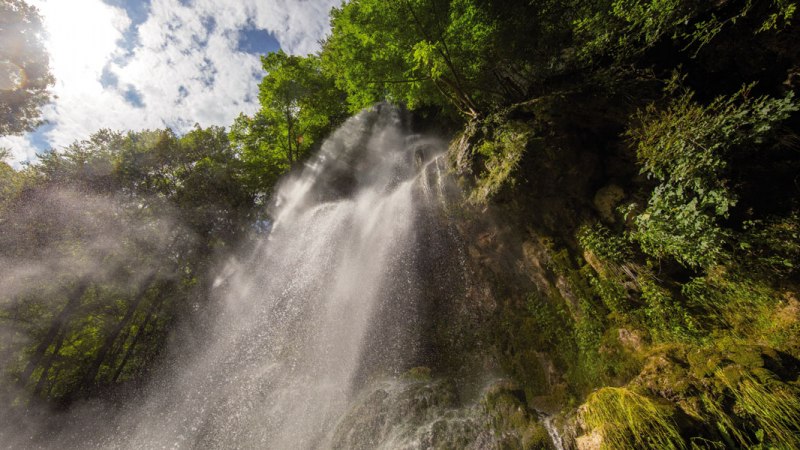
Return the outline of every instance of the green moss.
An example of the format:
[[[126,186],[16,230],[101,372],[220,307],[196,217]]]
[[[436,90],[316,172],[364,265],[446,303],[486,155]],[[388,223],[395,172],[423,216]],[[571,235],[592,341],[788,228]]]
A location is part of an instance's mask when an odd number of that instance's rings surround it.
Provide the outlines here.
[[[515,383],[503,382],[488,389],[481,403],[488,419],[490,428],[494,431],[497,436],[504,436],[500,448],[527,450],[534,450],[538,449],[547,450],[552,449],[552,444],[546,430],[538,421],[536,416],[527,408],[525,394]]]
[[[721,270],[717,270],[691,280],[682,286],[682,293],[693,308],[705,323],[705,327],[711,331],[717,340],[728,336],[738,339],[769,346],[791,354],[796,357],[800,356],[800,348],[797,344],[800,334],[800,330],[797,300],[788,292],[779,290],[765,282],[747,278]]]
[[[538,422],[533,422],[527,429],[522,438],[522,448],[528,450],[553,450],[554,447],[546,428]]]
[[[591,264],[578,269],[571,264],[568,250],[562,249],[551,254],[549,266],[563,281],[563,287],[551,291],[551,297],[562,298],[562,293],[572,296],[571,301],[563,299],[563,303],[570,307],[571,327],[558,330],[563,337],[565,329],[573,335],[561,341],[570,343],[558,349],[565,361],[567,369],[566,376],[570,386],[576,397],[580,398],[593,389],[599,386],[626,381],[633,377],[641,366],[641,358],[631,349],[624,348],[619,340],[619,335],[614,333],[622,326],[627,326],[635,317],[629,313],[636,305],[631,302],[628,287],[623,284],[624,273],[615,263],[597,259]],[[589,252],[583,255],[590,258],[594,254]],[[600,270],[594,270],[595,264]]]
[[[706,413],[705,419],[720,435],[726,446],[733,448],[740,446],[747,448],[751,446],[752,442],[728,414],[723,409],[719,400],[710,396],[709,394],[705,393],[700,396],[702,401],[702,405]]]
[[[591,394],[580,410],[580,418],[590,431],[595,430],[599,431],[602,437],[602,448],[619,450],[628,449],[684,449],[686,446],[673,418],[675,413],[674,407],[660,403],[625,388],[605,387]]]
[[[428,367],[421,366],[419,367],[415,367],[410,369],[402,375],[402,378],[413,381],[431,381],[431,369]]]
[[[628,330],[616,328],[611,328],[605,332],[601,340],[600,348],[599,352],[603,359],[605,376],[615,384],[622,384],[630,380],[638,374],[642,368],[642,359],[639,353],[640,349],[624,344],[620,339],[621,334]]]
[[[604,277],[591,274],[586,274],[593,289],[603,301],[604,305],[613,313],[622,316],[631,311],[632,305],[629,300],[626,288],[620,280],[615,277]]]
[[[563,300],[559,297],[551,298],[545,298],[532,292],[526,299],[527,314],[529,314],[523,324],[523,331],[535,344],[537,348],[555,350],[561,354],[569,354],[570,348],[572,344],[565,332],[571,329],[570,317]]]
[[[667,347],[651,357],[640,374],[630,386],[668,400],[680,407],[685,415],[679,422],[681,434],[690,439],[693,448],[797,448],[800,428],[800,391],[796,385],[796,360],[767,347],[757,346],[732,338],[726,338],[697,347],[685,345]]]
[[[504,122],[493,131],[492,136],[479,143],[476,148],[476,154],[483,163],[482,170],[478,176],[475,188],[469,198],[469,202],[475,204],[482,204],[492,198],[502,189],[506,187],[513,187],[516,183],[514,175],[525,152],[532,138],[532,132],[528,126],[519,122]]]
[[[540,321],[541,316],[549,319],[558,318],[554,315],[528,316],[522,314],[512,314],[503,321],[503,329],[509,331],[498,338],[502,346],[501,359],[505,370],[519,382],[528,397],[548,394],[549,387],[545,369],[542,365],[542,354],[548,354],[555,358],[560,358],[560,351],[556,350],[567,344],[561,340],[566,336],[557,334],[557,323],[553,321]],[[565,359],[556,360],[557,364],[565,364]],[[546,309],[545,304],[541,306]]]

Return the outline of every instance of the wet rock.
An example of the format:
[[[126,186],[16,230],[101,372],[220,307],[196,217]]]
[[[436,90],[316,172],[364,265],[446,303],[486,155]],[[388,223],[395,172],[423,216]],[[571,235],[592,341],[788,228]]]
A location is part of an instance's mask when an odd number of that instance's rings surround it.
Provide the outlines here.
[[[615,209],[620,202],[626,197],[623,189],[615,184],[612,184],[599,189],[595,195],[593,202],[594,206],[597,210],[603,220],[609,223],[615,223]]]
[[[618,331],[618,338],[620,343],[625,347],[634,351],[641,351],[643,347],[643,340],[640,334],[635,330],[631,330],[624,328],[620,328]]]

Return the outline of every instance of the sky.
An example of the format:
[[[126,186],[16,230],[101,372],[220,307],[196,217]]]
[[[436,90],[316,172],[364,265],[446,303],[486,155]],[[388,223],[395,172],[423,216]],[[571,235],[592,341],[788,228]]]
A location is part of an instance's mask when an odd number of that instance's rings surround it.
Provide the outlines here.
[[[258,83],[263,76],[259,56],[280,49],[292,54],[308,54],[316,51],[329,28],[329,11],[342,0],[26,0],[40,9],[46,33],[45,41],[50,57],[51,70],[57,81],[52,90],[55,99],[42,110],[47,124],[26,135],[0,137],[0,146],[10,149],[13,164],[34,160],[37,153],[62,148],[103,128],[121,131],[169,127],[182,134],[196,124],[228,126],[240,112],[251,114],[257,109]]]

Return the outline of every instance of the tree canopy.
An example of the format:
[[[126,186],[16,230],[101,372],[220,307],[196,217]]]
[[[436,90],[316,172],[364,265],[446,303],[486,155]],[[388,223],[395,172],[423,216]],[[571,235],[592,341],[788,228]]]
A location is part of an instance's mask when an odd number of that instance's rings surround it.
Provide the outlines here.
[[[41,124],[41,109],[50,99],[49,87],[55,82],[49,68],[49,58],[43,43],[43,32],[41,18],[37,9],[20,0],[0,0],[0,7],[0,72],[0,136],[31,131]]]
[[[211,269],[218,256],[229,251],[253,230],[254,196],[242,181],[244,167],[229,144],[226,131],[221,127],[197,128],[179,138],[170,130],[119,133],[103,130],[58,152],[44,154],[39,164],[27,166],[3,192],[0,214],[0,263],[5,275],[0,282],[3,292],[0,319],[13,327],[4,327],[1,347],[5,379],[32,390],[34,394],[64,402],[100,388],[143,376],[162,349],[162,344],[175,318],[192,316],[192,308],[205,308],[210,294]]]
[[[242,161],[250,168],[249,173],[253,175],[247,182],[268,194],[279,176],[304,160],[323,137],[345,118],[345,94],[335,87],[333,78],[323,71],[318,56],[310,55],[305,57],[290,55],[279,51],[262,57],[263,68],[267,73],[260,83],[259,90],[260,109],[251,117],[241,114],[232,125],[230,134],[232,142],[240,153]]]

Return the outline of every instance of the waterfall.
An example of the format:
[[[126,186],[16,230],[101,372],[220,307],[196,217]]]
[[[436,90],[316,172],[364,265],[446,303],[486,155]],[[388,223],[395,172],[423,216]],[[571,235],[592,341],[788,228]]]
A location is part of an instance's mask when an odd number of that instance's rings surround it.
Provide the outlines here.
[[[335,428],[363,384],[376,377],[396,375],[426,360],[425,330],[426,280],[432,271],[454,271],[440,259],[453,248],[451,236],[434,223],[446,200],[448,185],[443,180],[442,141],[406,133],[401,111],[381,104],[350,119],[327,140],[301,173],[286,179],[276,192],[271,231],[258,242],[249,257],[230,263],[214,284],[223,304],[209,334],[196,344],[199,350],[178,368],[160,377],[147,392],[143,404],[130,409],[117,420],[116,431],[82,446],[156,448],[252,448],[297,449],[329,447]]]
[[[486,317],[468,308],[465,300],[475,288],[470,282],[470,263],[456,227],[460,192],[447,174],[443,141],[410,133],[402,112],[386,104],[353,116],[328,139],[303,170],[286,178],[277,189],[270,215],[272,219],[247,253],[227,262],[212,285],[217,302],[204,313],[210,317],[191,333],[179,333],[149,383],[116,402],[88,401],[46,423],[47,436],[26,438],[40,448],[166,448],[363,449],[410,450],[436,448],[493,449],[535,445],[564,448],[550,417],[539,423],[540,415],[529,409],[522,389],[506,379],[483,350],[475,351],[475,324]]]

